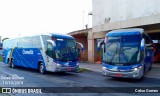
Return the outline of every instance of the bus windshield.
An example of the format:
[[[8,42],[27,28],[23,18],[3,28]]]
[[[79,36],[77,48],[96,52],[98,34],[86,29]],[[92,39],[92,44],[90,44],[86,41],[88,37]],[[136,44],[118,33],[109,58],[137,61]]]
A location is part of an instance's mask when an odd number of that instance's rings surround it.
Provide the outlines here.
[[[76,41],[72,39],[57,39],[56,42],[56,51],[58,56],[57,56],[60,61],[65,61],[63,62],[68,61],[74,61],[78,60],[78,54],[76,46]]]
[[[103,62],[105,62],[111,64],[121,64],[125,65],[132,64],[140,62],[140,36],[136,36],[132,35],[134,36],[126,36],[108,37],[108,40],[106,44],[105,45],[105,50],[107,51],[104,51],[103,58]]]

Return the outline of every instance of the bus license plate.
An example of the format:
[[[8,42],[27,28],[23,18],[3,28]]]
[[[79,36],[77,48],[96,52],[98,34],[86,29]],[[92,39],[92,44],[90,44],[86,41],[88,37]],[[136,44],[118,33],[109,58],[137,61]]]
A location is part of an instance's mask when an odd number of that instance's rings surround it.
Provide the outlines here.
[[[73,69],[71,68],[67,68],[68,71],[71,71]]]
[[[115,76],[120,77],[122,77],[122,74],[115,74]]]

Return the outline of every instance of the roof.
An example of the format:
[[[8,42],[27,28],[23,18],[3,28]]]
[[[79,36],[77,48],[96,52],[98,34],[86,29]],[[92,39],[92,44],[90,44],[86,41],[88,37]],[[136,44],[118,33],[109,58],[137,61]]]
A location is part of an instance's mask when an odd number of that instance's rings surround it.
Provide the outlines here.
[[[79,34],[88,33],[88,31],[92,30],[92,28],[88,28],[90,29],[84,29],[71,32],[68,33],[68,35],[73,35],[71,36]]]
[[[142,34],[144,31],[144,29],[138,28],[132,28],[128,29],[124,29],[114,30],[107,33],[106,36],[117,36],[130,35],[135,35]]]
[[[30,35],[26,36],[22,36],[18,37],[5,40],[6,41],[13,40],[19,38],[31,37],[35,36],[46,35],[51,36],[55,38],[58,37],[58,38],[69,39],[73,39],[75,38],[71,36],[66,34],[54,33],[43,33],[39,34]]]
[[[60,38],[69,39],[73,39],[75,38],[69,35],[56,33],[51,33],[52,37],[53,37],[57,38],[56,37]]]

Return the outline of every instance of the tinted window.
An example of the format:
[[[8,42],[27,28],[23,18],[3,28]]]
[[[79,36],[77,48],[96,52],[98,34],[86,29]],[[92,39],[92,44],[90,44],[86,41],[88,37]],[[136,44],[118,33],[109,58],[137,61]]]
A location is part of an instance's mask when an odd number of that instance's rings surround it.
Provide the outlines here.
[[[43,45],[44,43],[44,49],[47,50],[47,40],[51,40],[51,36],[45,35],[40,36],[42,37]]]

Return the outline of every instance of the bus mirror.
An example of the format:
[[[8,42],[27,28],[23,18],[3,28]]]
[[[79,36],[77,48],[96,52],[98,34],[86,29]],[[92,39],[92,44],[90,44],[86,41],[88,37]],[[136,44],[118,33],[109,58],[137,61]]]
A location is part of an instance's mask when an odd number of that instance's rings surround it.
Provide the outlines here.
[[[100,40],[102,41],[99,41],[97,46],[97,50],[100,51],[101,45],[104,44],[104,40]]]
[[[82,43],[77,42],[78,46],[79,44],[81,48],[81,51],[84,51],[84,47]]]
[[[54,49],[56,46],[55,42],[51,40],[47,40],[47,42],[50,42],[53,46]]]
[[[144,51],[145,44],[144,37],[141,41],[141,45],[140,48],[141,46],[141,51]]]

